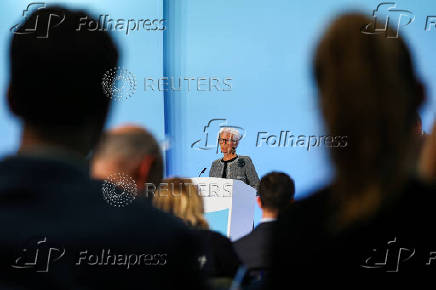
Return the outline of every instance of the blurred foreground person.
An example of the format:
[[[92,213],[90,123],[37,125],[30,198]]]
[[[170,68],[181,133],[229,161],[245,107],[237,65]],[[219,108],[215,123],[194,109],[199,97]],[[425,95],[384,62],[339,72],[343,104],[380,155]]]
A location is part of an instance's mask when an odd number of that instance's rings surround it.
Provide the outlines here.
[[[169,179],[165,179],[159,189],[155,193],[153,200],[153,205],[160,209],[173,214],[184,221],[188,225],[192,228],[195,234],[202,243],[200,254],[198,257],[199,268],[210,278],[226,277],[231,278],[235,275],[239,264],[239,260],[233,248],[231,241],[226,237],[214,231],[210,230],[207,222],[204,217],[204,208],[203,199],[199,193],[197,188],[190,179],[173,178]]]
[[[111,130],[104,134],[102,139],[94,153],[91,168],[91,175],[95,178],[103,180],[113,177],[121,173],[130,177],[135,181],[138,192],[138,195],[144,195],[151,199],[153,191],[161,182],[163,175],[163,161],[158,142],[147,130],[139,126],[133,125],[124,125]]]
[[[417,272],[432,274],[436,271],[436,259],[434,259],[436,214],[434,207],[436,200],[436,189],[421,184],[414,176],[416,160],[414,142],[414,126],[418,108],[424,100],[423,89],[415,74],[409,51],[401,38],[394,39],[375,34],[371,35],[360,33],[361,28],[373,20],[358,14],[348,14],[340,17],[331,24],[318,45],[314,62],[314,71],[319,91],[320,103],[329,136],[348,136],[349,147],[330,151],[337,172],[333,184],[294,204],[278,220],[278,230],[274,237],[274,243],[272,289],[283,289],[292,274],[292,281],[303,278],[306,284],[313,283],[303,272],[315,277],[321,274],[339,277],[331,281],[336,285],[347,281],[343,275],[349,273],[370,275],[375,273],[398,272],[402,273]]]
[[[102,78],[106,71],[117,66],[119,53],[112,40],[106,32],[98,30],[77,29],[83,20],[92,18],[83,11],[52,7],[37,10],[27,18],[21,27],[13,36],[10,49],[10,80],[8,96],[9,109],[23,123],[20,146],[16,155],[5,158],[0,164],[0,289],[132,289],[142,285],[148,289],[204,289],[197,266],[195,241],[185,225],[169,215],[135,200],[130,204],[121,204],[115,199],[105,199],[115,187],[90,180],[86,157],[99,140],[109,108],[111,95],[106,95],[102,88]],[[38,37],[43,25],[38,25],[36,33],[24,33],[44,19],[63,19],[61,24],[51,26],[47,37]]]

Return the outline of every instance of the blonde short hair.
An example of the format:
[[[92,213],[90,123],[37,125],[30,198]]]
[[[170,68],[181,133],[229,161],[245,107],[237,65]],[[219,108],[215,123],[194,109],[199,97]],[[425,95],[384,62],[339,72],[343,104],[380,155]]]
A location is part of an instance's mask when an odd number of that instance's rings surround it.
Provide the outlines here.
[[[156,192],[153,198],[153,205],[157,208],[174,215],[181,219],[190,226],[201,228],[208,229],[209,225],[204,217],[204,209],[203,198],[199,193],[197,187],[193,183],[191,179],[173,178],[163,180],[163,181]],[[162,188],[162,185],[167,187],[167,189]]]

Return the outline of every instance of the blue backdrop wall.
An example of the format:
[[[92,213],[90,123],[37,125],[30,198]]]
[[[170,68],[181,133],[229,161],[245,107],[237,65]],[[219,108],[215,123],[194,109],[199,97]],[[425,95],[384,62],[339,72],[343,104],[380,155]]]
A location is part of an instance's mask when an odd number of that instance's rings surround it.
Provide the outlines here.
[[[209,169],[212,161],[220,157],[216,149],[216,137],[219,126],[238,126],[244,134],[238,149],[238,154],[251,156],[260,177],[271,170],[285,171],[296,180],[297,197],[301,197],[329,182],[333,174],[325,148],[289,147],[273,145],[274,136],[269,139],[269,146],[264,138],[257,143],[258,136],[266,138],[272,135],[279,137],[281,131],[288,131],[288,135],[323,135],[324,130],[317,104],[316,94],[311,76],[311,59],[317,40],[330,19],[341,12],[357,9],[370,16],[380,2],[371,0],[292,1],[228,0],[154,0],[94,1],[45,1],[45,3],[65,3],[72,7],[84,7],[96,15],[107,14],[114,18],[132,19],[147,18],[165,18],[166,29],[162,31],[136,31],[126,34],[123,30],[113,32],[123,54],[121,65],[136,76],[136,92],[130,99],[116,102],[107,126],[111,127],[126,122],[136,122],[150,129],[159,140],[166,151],[166,171],[168,176],[197,176],[203,168]],[[436,93],[433,78],[436,72],[434,49],[436,30],[425,31],[426,16],[436,15],[436,4],[433,0],[411,1],[396,1],[398,9],[410,10],[416,18],[412,23],[401,28],[400,32],[408,41],[417,65],[418,72],[426,84],[429,100],[421,113],[425,130],[429,130],[433,121]],[[31,1],[0,1],[0,91],[2,99],[0,103],[0,156],[10,154],[15,150],[19,139],[19,124],[8,113],[5,100],[8,80],[8,44],[12,35],[8,29],[22,19],[22,12]],[[151,78],[154,82],[152,86],[146,86],[146,80]],[[159,82],[160,77],[169,77]]]
[[[168,175],[197,176],[203,168],[210,168],[211,162],[221,156],[216,149],[216,138],[219,127],[228,125],[241,128],[244,135],[238,149],[238,154],[251,156],[260,176],[272,170],[288,172],[295,180],[298,198],[329,182],[333,174],[325,147],[307,148],[307,142],[302,146],[283,146],[283,140],[278,144],[281,132],[283,137],[287,130],[289,135],[319,136],[325,134],[317,103],[316,93],[311,76],[311,60],[316,43],[331,18],[342,12],[358,9],[370,17],[380,1],[290,1],[286,0],[264,1],[257,0],[245,1],[177,1],[165,0],[163,13],[169,18],[169,28],[164,35],[164,62],[166,75],[178,78],[195,78],[201,90],[181,91],[169,90],[165,92],[167,131],[169,142],[167,169]],[[400,32],[409,42],[414,55],[419,73],[427,84],[429,100],[422,112],[424,128],[428,130],[434,117],[435,93],[432,77],[436,71],[435,61],[430,48],[434,45],[436,31],[425,31],[426,16],[436,13],[436,3],[432,1],[397,1],[397,8],[410,10],[416,18],[412,23],[401,28]],[[221,84],[221,88],[208,88],[208,81]],[[230,77],[231,90],[222,83]]]

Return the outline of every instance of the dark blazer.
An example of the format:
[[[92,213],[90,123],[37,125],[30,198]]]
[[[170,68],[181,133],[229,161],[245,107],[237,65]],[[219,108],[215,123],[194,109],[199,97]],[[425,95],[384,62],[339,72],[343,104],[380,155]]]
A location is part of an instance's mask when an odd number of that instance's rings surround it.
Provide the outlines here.
[[[431,264],[426,266],[432,254],[436,257],[436,213],[434,209],[436,204],[436,187],[423,184],[415,180],[411,181],[392,197],[384,202],[379,210],[369,218],[335,233],[330,230],[327,223],[335,212],[335,205],[331,202],[332,192],[330,187],[326,188],[303,200],[294,203],[277,221],[277,231],[274,235],[273,246],[273,259],[272,284],[270,289],[282,289],[280,285],[289,280],[288,274],[293,272],[293,280],[305,278],[304,272],[316,277],[320,274],[341,278],[346,274],[364,276],[380,274],[376,277],[393,277],[390,272],[397,272],[404,278],[409,278],[415,277],[411,273],[419,272],[423,275],[427,274],[432,278],[436,270],[436,258]],[[334,279],[335,283],[343,280]]]
[[[234,242],[234,246],[237,253],[242,262],[248,269],[259,268],[268,269],[271,265],[271,238],[276,222],[272,221],[270,222],[264,222],[259,224],[252,232],[245,236]]]
[[[231,242],[228,238],[215,231],[200,229],[194,229],[195,235],[201,243],[201,248],[198,260],[202,271],[208,278],[219,277],[228,277],[233,278],[236,273],[239,266],[240,262]]]
[[[132,204],[122,208],[117,208],[110,205],[102,198],[102,183],[89,179],[87,171],[63,161],[23,156],[6,158],[0,165],[0,288],[27,289],[122,289],[135,288],[142,284],[147,289],[204,289],[203,280],[200,276],[196,259],[198,245],[188,228],[175,218],[149,206],[138,197]],[[23,263],[33,259],[38,248],[37,262],[30,266]]]

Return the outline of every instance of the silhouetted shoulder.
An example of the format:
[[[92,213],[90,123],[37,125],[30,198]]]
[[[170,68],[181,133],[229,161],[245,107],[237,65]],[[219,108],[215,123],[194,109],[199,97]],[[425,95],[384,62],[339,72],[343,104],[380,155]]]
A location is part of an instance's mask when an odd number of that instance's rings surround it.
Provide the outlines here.
[[[35,280],[29,279],[28,273],[32,271],[17,271],[9,266],[18,258],[22,249],[36,246],[36,242],[44,241],[53,248],[65,249],[67,254],[53,266],[49,274],[57,278],[50,281],[60,281],[58,287],[70,279],[69,285],[73,288],[89,287],[93,289],[104,287],[129,289],[123,284],[127,281],[133,285],[146,279],[149,289],[173,289],[178,285],[185,284],[203,289],[197,262],[199,244],[197,239],[180,220],[149,205],[145,199],[137,198],[124,207],[115,207],[104,199],[102,188],[104,182],[91,180],[85,172],[67,163],[37,158],[14,157],[0,162],[0,220],[3,225],[0,240],[0,281],[20,281],[32,284]],[[129,263],[134,264],[127,269],[125,257],[133,256]],[[95,257],[103,257],[98,262],[100,267],[93,265]],[[115,257],[114,264],[104,264]],[[174,279],[166,279],[169,273]],[[14,223],[8,222],[13,215]]]
[[[234,247],[238,255],[242,262],[248,269],[257,268],[269,269],[271,266],[271,242],[274,229],[276,226],[276,222],[263,222],[256,226],[253,231],[238,240],[234,242]]]
[[[285,274],[283,268],[298,272],[302,271],[321,272],[325,273],[339,271],[353,273],[362,273],[387,272],[385,267],[372,268],[365,264],[375,249],[382,251],[391,245],[415,250],[414,258],[402,265],[404,272],[427,271],[426,264],[429,255],[428,250],[433,248],[436,243],[435,232],[427,230],[433,227],[436,219],[436,213],[432,209],[436,200],[436,193],[434,185],[427,185],[415,180],[410,180],[399,193],[394,193],[371,217],[353,224],[339,231],[332,231],[328,224],[335,212],[330,189],[324,189],[303,200],[297,202],[279,217],[277,230],[273,243],[273,265],[279,276]]]
[[[206,263],[204,266],[205,271],[208,276],[221,277],[232,277],[235,275],[240,263],[237,255],[230,240],[225,236],[213,230],[197,229],[193,231],[197,237],[203,242],[202,254],[206,259]]]

